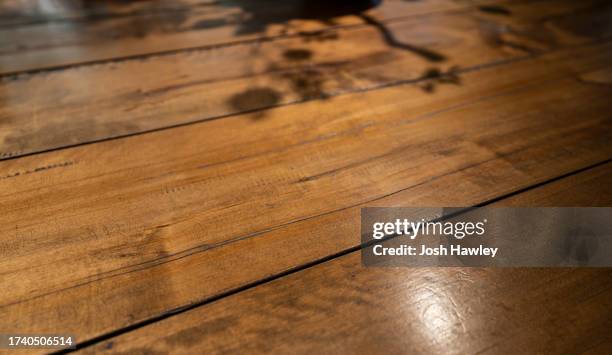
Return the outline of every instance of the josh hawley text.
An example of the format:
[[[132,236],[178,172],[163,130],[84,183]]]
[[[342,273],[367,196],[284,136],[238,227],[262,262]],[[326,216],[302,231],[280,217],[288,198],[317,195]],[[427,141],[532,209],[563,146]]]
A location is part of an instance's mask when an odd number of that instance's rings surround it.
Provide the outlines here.
[[[422,244],[420,247],[403,245],[399,247],[395,247],[391,248],[380,245],[373,246],[373,255],[381,256],[385,255],[394,256],[445,256],[449,255],[456,256],[489,256],[494,259],[498,251],[498,248],[486,247],[480,245],[477,247],[466,247],[459,245],[440,245],[436,247],[428,247]]]

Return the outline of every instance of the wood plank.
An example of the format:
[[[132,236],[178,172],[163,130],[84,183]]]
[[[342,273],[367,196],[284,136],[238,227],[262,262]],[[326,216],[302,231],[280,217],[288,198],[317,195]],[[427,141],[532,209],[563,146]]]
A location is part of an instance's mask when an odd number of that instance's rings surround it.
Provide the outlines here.
[[[359,251],[350,254],[239,293],[102,342],[82,351],[86,353],[167,353],[273,352],[294,353],[331,352],[356,353],[448,353],[451,348],[453,353],[580,353],[592,347],[599,347],[597,353],[610,353],[609,330],[612,325],[612,271],[604,269],[384,268],[366,268],[361,265]],[[494,204],[500,206],[612,206],[612,162],[604,165],[519,194]],[[602,191],[592,186],[605,187]]]
[[[522,4],[505,7],[513,16],[495,16],[473,9],[454,13],[418,17],[389,24],[387,30],[395,34],[398,42],[445,56],[447,60],[441,63],[432,62],[412,49],[392,44],[373,27],[361,27],[337,30],[319,36],[317,40],[302,37],[281,39],[263,43],[250,43],[191,53],[181,53],[149,59],[145,61],[136,60],[90,66],[0,83],[0,89],[5,105],[0,106],[0,159],[8,159],[27,154],[136,133],[268,107],[374,88],[410,80],[438,79],[452,83],[460,72],[484,65],[507,61],[543,51],[592,41],[595,36],[577,37],[571,33],[538,25],[548,17],[574,14],[578,3],[571,1],[571,5],[541,8]],[[424,82],[423,90],[435,90],[435,83]]]
[[[358,254],[334,263],[315,268],[281,283],[224,299],[201,312],[180,316],[184,322],[161,322],[145,329],[108,341],[91,349],[97,353],[119,352],[144,353],[151,350],[191,353],[195,351],[270,353],[349,352],[359,354],[372,354],[384,349],[386,353],[403,354],[455,353],[511,354],[516,353],[543,353],[552,354],[577,353],[608,340],[612,305],[610,294],[611,278],[609,271],[599,269],[560,270],[534,269],[491,269],[469,270],[455,268],[435,269],[424,268],[416,269],[361,269]],[[597,354],[605,354],[611,351],[609,342]]]
[[[546,185],[537,188],[526,193],[516,195],[503,200],[502,206],[552,207],[574,207],[578,206],[587,207],[605,207],[612,206],[612,163],[608,163],[578,174],[567,177]]]
[[[75,333],[81,341],[154,317],[358,245],[359,205],[472,205],[611,157],[610,87],[576,78],[590,78],[609,67],[612,43],[586,46],[509,64],[503,68],[485,68],[462,75],[462,86],[440,86],[433,96],[416,85],[406,85],[269,110],[263,120],[252,114],[32,156],[0,163],[0,216],[2,289],[11,291],[0,294],[0,330],[19,323],[21,332],[44,332],[59,329]]]
[[[98,20],[110,17],[131,16],[172,11],[188,11],[193,7],[214,5],[214,0],[167,0],[145,1],[89,1],[67,0],[49,0],[45,1],[35,0],[5,0],[0,3],[0,27],[12,27],[71,20],[76,21]]]
[[[361,24],[365,21],[357,15],[365,8],[359,7],[333,7],[329,2],[324,6],[296,0],[276,1],[272,0],[256,1],[251,0],[239,1],[221,0],[210,6],[192,8],[188,11],[174,11],[142,14],[137,16],[124,16],[103,18],[98,21],[66,21],[12,28],[0,28],[0,73],[6,74],[53,68],[59,68],[82,63],[97,62],[154,53],[160,53],[204,46],[214,46],[230,43],[297,34],[310,31],[319,31],[325,28]],[[406,16],[413,17],[434,12],[460,9],[470,5],[474,0],[433,0],[409,2],[395,0],[386,2],[369,13],[376,20],[388,20]]]

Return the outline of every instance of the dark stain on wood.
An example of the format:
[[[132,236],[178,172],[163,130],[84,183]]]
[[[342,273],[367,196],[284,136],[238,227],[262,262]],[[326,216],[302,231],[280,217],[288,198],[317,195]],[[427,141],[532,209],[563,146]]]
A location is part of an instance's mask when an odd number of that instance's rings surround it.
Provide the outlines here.
[[[490,5],[482,5],[478,7],[479,10],[483,12],[498,15],[502,15],[509,16],[513,13],[510,10],[502,6]]]
[[[241,112],[250,111],[266,108],[276,105],[280,100],[282,96],[279,92],[273,89],[264,87],[256,88],[249,89],[230,98],[229,103],[233,108]],[[262,112],[257,114],[257,118],[262,118],[265,114]]]
[[[574,14],[570,14],[548,20],[552,25],[575,35],[590,38],[606,38],[612,35],[612,6],[608,3],[601,6],[597,6]]]

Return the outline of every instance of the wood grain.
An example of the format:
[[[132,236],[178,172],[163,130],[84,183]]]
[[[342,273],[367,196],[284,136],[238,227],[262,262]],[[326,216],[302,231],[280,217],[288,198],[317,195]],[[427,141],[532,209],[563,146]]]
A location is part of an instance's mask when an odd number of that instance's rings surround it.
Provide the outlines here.
[[[557,25],[560,20],[546,22],[548,18],[567,19],[587,3],[571,1],[553,7],[535,4],[511,4],[504,7],[512,16],[493,15],[476,8],[460,11],[415,17],[389,23],[386,28],[398,43],[392,42],[371,26],[359,26],[320,33],[316,36],[289,37],[263,43],[252,42],[214,49],[88,66],[16,80],[6,80],[0,83],[0,100],[5,102],[0,107],[0,159],[10,159],[26,154],[132,134],[269,107],[328,97],[352,91],[367,90],[412,80],[422,80],[423,90],[434,91],[437,84],[458,84],[460,73],[485,65],[500,64],[553,49],[583,44],[601,37],[600,33],[582,36]],[[433,61],[421,51],[447,58],[440,62]]]
[[[386,268],[364,268],[358,251],[253,288],[155,323],[84,349],[83,353],[226,353],[231,352],[268,353],[310,353],[314,352],[371,353],[439,353],[450,354],[481,353],[505,354],[518,353],[580,353],[588,349],[600,354],[612,352],[609,330],[612,325],[612,271],[604,269]],[[497,206],[612,206],[612,164],[609,163],[499,201]],[[605,191],[597,190],[593,186],[604,186]]]
[[[317,31],[331,27],[363,24],[364,20],[354,14],[361,13],[360,8],[333,7],[329,2],[324,6],[319,2],[304,2],[300,0],[232,1],[220,0],[209,6],[194,7],[181,11],[150,12],[131,16],[113,16],[102,18],[97,21],[68,21],[44,23],[27,26],[0,28],[0,73],[7,74],[63,67],[84,63],[98,62],[154,53],[160,53],[204,46],[211,46],[298,34],[302,32]],[[408,16],[412,17],[435,12],[464,8],[479,1],[431,0],[414,2],[393,0],[371,11],[372,19],[385,20]]]
[[[507,206],[548,207],[607,207],[612,206],[612,163],[608,163],[578,174],[567,177],[546,185],[541,186],[526,193],[520,194],[504,199],[500,205]]]
[[[204,7],[214,5],[214,0],[167,0],[145,1],[91,1],[57,0],[46,1],[32,0],[5,0],[0,3],[0,27],[16,27],[65,21],[95,21],[111,17],[128,16],[136,16],[146,14],[173,11],[188,11],[194,7]]]
[[[1,162],[0,167],[0,229],[4,257],[0,262],[2,273],[0,303],[0,330],[19,324],[20,332],[49,332],[59,329],[73,333],[83,341],[226,292],[358,245],[358,208],[362,205],[472,205],[610,158],[610,87],[584,80],[608,69],[612,46],[606,43],[573,48],[494,68],[484,68],[461,75],[461,85],[439,85],[432,96],[417,85],[405,85],[268,110],[263,118],[257,113]]]
[[[316,267],[282,281],[226,298],[197,312],[190,312],[179,316],[181,321],[161,322],[119,338],[109,340],[90,350],[96,353],[128,353],[132,354],[214,352],[284,353],[345,352],[368,354],[382,352],[393,354],[454,354],[477,353],[493,354],[540,353],[554,354],[575,353],[596,348],[597,355],[611,352],[609,334],[612,305],[610,294],[612,277],[609,271],[593,269],[566,270],[524,269],[373,269],[360,268],[360,256],[353,254],[337,261]]]

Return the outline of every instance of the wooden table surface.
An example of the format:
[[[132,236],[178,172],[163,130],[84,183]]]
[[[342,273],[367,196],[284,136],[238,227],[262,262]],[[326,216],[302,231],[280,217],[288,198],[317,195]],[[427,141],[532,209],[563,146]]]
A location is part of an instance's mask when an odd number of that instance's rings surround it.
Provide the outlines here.
[[[612,206],[612,4],[606,0],[386,0],[374,9],[360,2],[280,0],[146,0],[140,1],[5,0],[0,5],[0,333],[64,333],[76,335],[79,351],[135,354],[250,352],[307,353],[571,353],[612,354],[612,272],[608,269],[364,268],[360,260],[360,208],[368,206]]]

